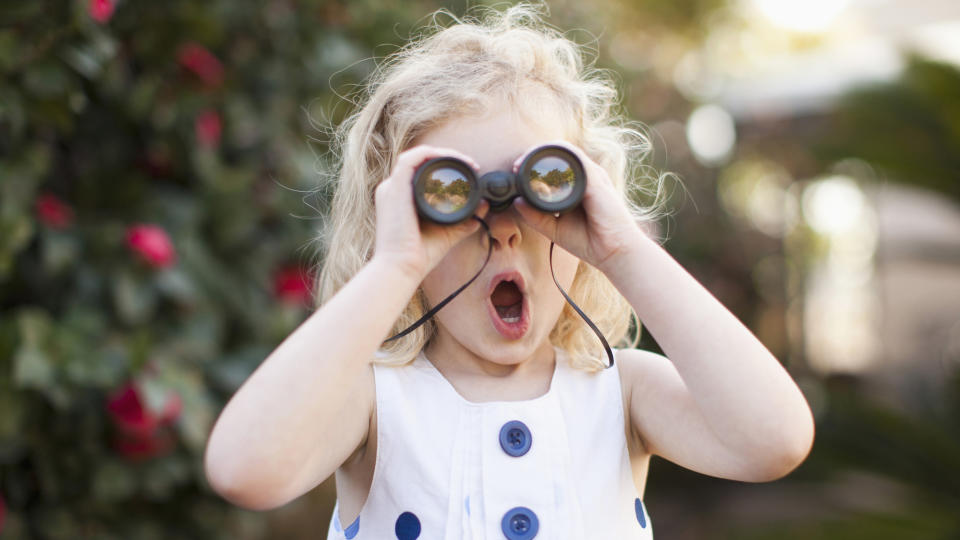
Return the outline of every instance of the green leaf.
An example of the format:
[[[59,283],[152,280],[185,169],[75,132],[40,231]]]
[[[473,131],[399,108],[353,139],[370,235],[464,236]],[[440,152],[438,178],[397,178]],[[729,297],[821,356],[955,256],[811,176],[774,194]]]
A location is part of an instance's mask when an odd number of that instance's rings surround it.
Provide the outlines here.
[[[24,75],[23,81],[25,89],[32,95],[42,98],[57,98],[65,95],[71,80],[69,73],[57,62],[49,60],[43,60],[29,66]]]
[[[0,281],[5,280],[12,270],[17,254],[27,246],[33,235],[34,229],[33,222],[25,216],[21,215],[10,219],[4,219],[0,216]]]
[[[112,288],[114,306],[121,319],[128,324],[133,325],[145,322],[152,316],[157,304],[157,293],[150,284],[128,272],[124,271],[119,273],[114,280]]]
[[[54,276],[59,274],[71,267],[78,257],[80,246],[78,240],[75,236],[55,231],[42,231],[41,236],[41,259],[43,268],[48,275]]]
[[[23,51],[21,47],[22,40],[18,39],[18,33],[14,30],[2,30],[0,33],[0,72],[7,72],[16,65],[16,60],[23,57]]]
[[[103,388],[111,388],[120,383],[130,368],[130,362],[126,348],[122,343],[114,340],[106,343],[100,348],[77,351],[70,356],[64,367],[65,373],[69,381],[80,386],[91,386]]]
[[[222,357],[211,367],[209,375],[213,385],[223,392],[231,394],[237,390],[249,376],[267,357],[271,352],[270,348],[258,345],[252,345]]]
[[[24,396],[13,388],[3,384],[0,388],[0,411],[4,411],[0,416],[0,441],[8,441],[13,439],[17,439],[20,435],[21,424],[25,411]],[[0,461],[2,461],[2,452],[0,452]]]
[[[23,308],[17,316],[17,321],[20,338],[22,344],[33,347],[39,347],[48,340],[52,329],[52,321],[50,317],[44,310],[37,308]]]
[[[149,119],[155,109],[157,94],[160,89],[164,79],[158,75],[146,74],[133,82],[133,87],[127,98],[128,107],[134,118],[142,120]]]
[[[183,408],[181,415],[175,424],[185,445],[197,453],[202,453],[215,419],[214,412],[214,407],[206,389],[202,371],[197,368],[173,363],[169,363],[162,368],[160,376],[166,389],[175,389],[181,397]]]
[[[109,34],[98,32],[91,36],[91,41],[80,45],[67,45],[60,53],[60,57],[69,65],[79,73],[90,80],[96,79],[102,71],[105,64],[116,56],[117,43]]]
[[[171,298],[184,305],[193,305],[197,300],[197,288],[190,275],[177,265],[163,270],[158,273],[156,277],[156,283],[158,291],[165,296]]]
[[[153,460],[147,464],[143,480],[143,490],[151,499],[160,500],[169,498],[176,488],[192,480],[190,465],[176,455],[171,455],[159,459]]]
[[[136,474],[126,465],[111,459],[106,459],[98,463],[91,480],[93,496],[100,501],[109,502],[121,501],[130,497],[136,493],[138,485]]]
[[[6,87],[0,86],[0,125],[6,125],[9,132],[12,136],[13,140],[18,141],[23,135],[27,123],[25,107],[20,95],[13,87]]]
[[[16,353],[14,359],[14,381],[18,387],[30,387],[43,388],[52,385],[54,378],[53,364],[50,358],[38,348],[30,346],[22,346]]]

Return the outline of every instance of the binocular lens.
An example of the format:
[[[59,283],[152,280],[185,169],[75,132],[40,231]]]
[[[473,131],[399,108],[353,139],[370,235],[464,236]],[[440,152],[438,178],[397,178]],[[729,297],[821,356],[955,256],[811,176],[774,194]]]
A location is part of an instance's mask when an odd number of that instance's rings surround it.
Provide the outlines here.
[[[537,195],[540,200],[550,203],[566,200],[573,192],[576,180],[574,170],[569,162],[559,157],[549,156],[538,160],[531,167],[529,184],[531,191]]]
[[[413,181],[415,203],[419,214],[436,223],[454,224],[469,218],[484,197],[490,202],[491,211],[505,210],[516,196],[521,196],[534,207],[543,212],[564,212],[577,206],[585,192],[586,178],[580,159],[569,150],[561,146],[547,144],[531,151],[520,165],[516,173],[509,171],[491,171],[478,178],[475,171],[464,161],[450,157],[431,158],[416,169]]]
[[[425,180],[423,196],[424,201],[437,212],[444,214],[452,214],[462,209],[470,199],[472,184],[462,172],[453,168],[441,167],[432,170]]]

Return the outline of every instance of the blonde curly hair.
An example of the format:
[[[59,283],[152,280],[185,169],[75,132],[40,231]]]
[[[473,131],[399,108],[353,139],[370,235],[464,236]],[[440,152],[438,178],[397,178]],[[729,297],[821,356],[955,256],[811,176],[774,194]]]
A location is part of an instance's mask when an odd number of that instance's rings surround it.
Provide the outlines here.
[[[640,163],[651,147],[639,124],[627,121],[613,110],[618,103],[616,88],[607,72],[584,64],[579,46],[542,21],[546,7],[523,3],[501,11],[479,7],[482,19],[469,14],[460,19],[443,9],[434,13],[425,28],[375,70],[358,101],[362,105],[335,130],[331,150],[339,167],[328,220],[318,239],[325,253],[313,297],[318,306],[327,301],[371,259],[375,242],[374,189],[391,171],[399,154],[420,136],[454,116],[480,114],[505,101],[523,114],[551,114],[567,120],[569,139],[606,170],[623,195],[639,226],[661,218],[664,176],[643,175],[652,187],[633,181],[650,169]],[[580,261],[569,295],[588,314],[612,346],[635,347],[641,336],[641,325],[633,310],[601,271]],[[599,340],[571,307],[566,304],[550,335],[551,343],[567,351],[572,366],[591,371],[606,368],[607,361]],[[433,319],[407,335],[383,346],[374,362],[401,366],[415,358],[438,330]],[[418,290],[394,324],[391,336],[415,322],[428,310],[422,288]],[[655,202],[645,207],[632,202],[639,194]],[[454,24],[442,25],[441,15],[447,16]]]

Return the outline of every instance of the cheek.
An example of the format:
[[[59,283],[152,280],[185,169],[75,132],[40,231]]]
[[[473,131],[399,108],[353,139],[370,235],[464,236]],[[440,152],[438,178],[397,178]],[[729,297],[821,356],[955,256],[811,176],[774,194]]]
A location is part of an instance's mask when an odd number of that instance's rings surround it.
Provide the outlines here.
[[[476,272],[482,262],[475,262],[475,256],[461,246],[457,246],[446,254],[437,265],[424,279],[421,284],[421,288],[431,306],[438,304],[468,281]],[[471,288],[460,293],[452,303],[467,295],[476,283],[475,281]]]
[[[557,280],[566,292],[569,292],[580,264],[580,260],[575,256],[564,250],[558,246],[555,246],[553,256],[553,270]]]

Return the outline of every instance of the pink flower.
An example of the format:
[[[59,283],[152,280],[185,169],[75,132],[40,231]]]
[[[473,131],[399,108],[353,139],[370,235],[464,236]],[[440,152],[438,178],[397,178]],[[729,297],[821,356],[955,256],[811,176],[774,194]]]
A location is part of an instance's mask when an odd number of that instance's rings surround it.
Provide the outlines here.
[[[53,194],[49,193],[44,193],[38,197],[35,203],[35,210],[39,220],[43,223],[53,228],[60,229],[66,228],[71,224],[73,216],[72,209]]]
[[[215,87],[221,84],[223,76],[223,68],[219,60],[203,46],[195,43],[189,43],[181,46],[178,55],[178,60],[181,65],[195,74],[209,87]]]
[[[171,391],[161,411],[157,414],[146,407],[135,383],[130,382],[109,397],[106,407],[116,431],[112,444],[114,450],[132,461],[136,461],[167,454],[172,450],[175,444],[174,437],[168,427],[179,418],[182,411],[182,401],[178,393]]]
[[[167,234],[161,227],[148,224],[139,224],[129,228],[126,237],[128,246],[152,267],[162,268],[172,265],[177,258],[172,244]]]
[[[221,122],[219,114],[214,110],[207,110],[200,113],[195,120],[195,135],[198,141],[203,145],[207,147],[214,147],[218,145],[221,137]]]
[[[108,398],[107,409],[114,424],[118,429],[129,436],[142,437],[151,435],[158,427],[172,423],[178,418],[182,410],[182,401],[178,393],[171,391],[162,409],[158,414],[146,408],[135,383],[129,382]]]
[[[275,297],[284,302],[289,303],[301,303],[310,299],[310,295],[309,285],[310,279],[309,273],[304,268],[296,266],[289,266],[279,270],[275,273],[273,281]]]
[[[102,24],[107,22],[112,16],[114,9],[114,5],[113,0],[89,0],[88,7],[88,11],[91,17],[97,22]]]

